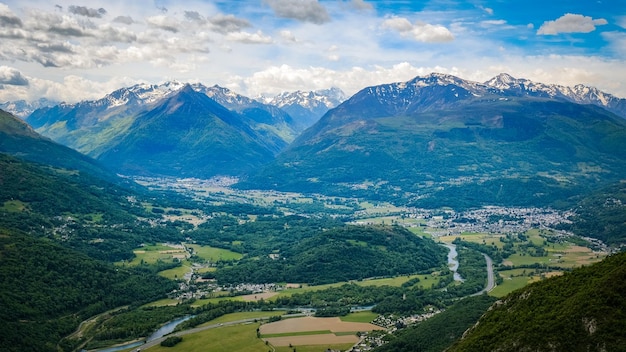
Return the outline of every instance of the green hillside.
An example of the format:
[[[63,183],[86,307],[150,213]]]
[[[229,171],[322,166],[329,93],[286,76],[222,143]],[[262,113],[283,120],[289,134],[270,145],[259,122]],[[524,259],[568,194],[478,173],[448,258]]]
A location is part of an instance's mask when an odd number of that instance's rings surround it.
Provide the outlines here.
[[[626,296],[626,251],[609,257],[599,263],[578,269],[564,275],[532,284],[511,294],[504,298],[485,314],[463,339],[453,346],[449,351],[482,351],[626,351]]]
[[[305,132],[283,153],[257,176],[241,183],[241,187],[266,187],[292,191],[302,191],[390,200],[399,203],[407,202],[412,205],[432,208],[447,206],[458,208],[485,205],[526,206],[560,205],[568,198],[589,190],[595,185],[616,181],[626,174],[626,120],[596,107],[538,99],[518,98],[498,99],[470,99],[450,105],[443,105],[435,111],[423,111],[407,114],[368,116],[366,103],[358,102],[332,110],[315,125]]]
[[[274,155],[268,146],[276,144],[260,137],[241,117],[222,106],[205,95],[194,91],[189,85],[175,94],[159,102],[153,109],[139,114],[125,131],[109,142],[106,149],[98,157],[99,161],[111,168],[125,174],[144,175],[172,175],[188,177],[208,177],[216,175],[237,174],[248,171],[272,159]]]
[[[174,283],[149,272],[132,269],[119,269],[110,264],[98,261],[44,238],[36,238],[18,231],[0,227],[0,298],[1,296],[0,323],[2,330],[0,337],[0,344],[2,351],[57,351],[57,343],[76,329],[81,321],[91,316],[113,308],[128,304],[140,304],[159,298],[176,287]]]
[[[374,350],[376,352],[412,352],[416,351],[425,352],[439,352],[444,350],[461,337],[464,332],[474,324],[495,301],[495,298],[485,295],[465,298],[448,308],[443,312],[416,325],[400,331],[390,342]]]
[[[22,159],[69,170],[76,170],[107,181],[120,184],[124,181],[117,177],[110,171],[106,169],[94,160],[74,150],[59,144],[39,135],[25,123],[16,117],[6,112],[0,110],[0,153],[4,153],[18,157]]]
[[[176,239],[180,231],[163,227],[153,227],[138,221],[138,216],[149,216],[142,207],[129,201],[129,197],[138,195],[127,190],[80,172],[31,163],[0,153],[0,298],[0,325],[2,329],[0,344],[2,351],[56,351],[60,340],[75,330],[81,321],[93,315],[124,305],[135,305],[161,298],[176,287],[175,283],[156,275],[157,268],[116,268],[110,261],[132,258],[132,250],[143,242]],[[71,350],[69,346],[63,346],[62,350]]]
[[[581,236],[591,237],[599,239],[608,244],[616,244],[626,242],[626,182],[622,181],[596,191],[579,201],[575,209],[575,215],[571,224],[561,224],[561,228]]]

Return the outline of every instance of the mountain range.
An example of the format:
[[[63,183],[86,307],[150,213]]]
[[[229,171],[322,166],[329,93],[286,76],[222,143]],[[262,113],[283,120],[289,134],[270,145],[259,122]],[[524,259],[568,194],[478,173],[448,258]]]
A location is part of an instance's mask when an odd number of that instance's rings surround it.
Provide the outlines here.
[[[111,169],[121,173],[157,175],[178,175],[208,177],[218,174],[239,174],[246,173],[271,159],[288,145],[311,122],[293,118],[280,108],[251,99],[219,86],[207,87],[201,84],[183,84],[179,82],[168,82],[160,85],[141,84],[117,90],[96,101],[85,101],[75,104],[63,104],[37,109],[26,118],[27,122],[43,135],[101,161]],[[316,99],[322,99],[324,95],[318,94],[313,98],[308,97],[307,104]],[[319,108],[315,106],[317,113],[324,113]],[[205,118],[208,114],[218,119]],[[169,123],[168,129],[161,128]]]
[[[344,99],[340,90],[283,94],[269,100],[271,104],[248,98],[222,87],[170,82],[160,85],[138,85],[118,90],[99,100],[38,109],[25,119],[36,131],[98,160],[115,172],[126,174],[208,177],[221,174],[243,177],[239,187],[319,192],[335,195],[373,197],[419,206],[465,206],[487,204],[518,205],[554,205],[581,192],[620,179],[626,173],[626,100],[580,85],[570,87],[538,83],[501,74],[483,83],[465,80],[451,75],[435,73],[403,82],[367,87],[328,111],[307,129],[312,120],[299,113],[299,109],[326,109]]]
[[[325,115],[314,125],[305,131],[284,151],[258,174],[241,183],[241,187],[263,187],[390,200],[425,207],[453,206],[458,207],[491,204],[514,205],[551,205],[596,185],[621,179],[626,171],[626,119],[596,105],[572,102],[573,98],[564,94],[546,96],[559,90],[558,86],[532,85],[543,89],[520,89],[519,81],[502,74],[484,84],[442,74],[431,74],[408,81],[365,88]],[[592,89],[578,89],[577,91],[603,97],[605,102],[614,101],[613,107],[620,106],[623,100],[612,100]]]
[[[270,98],[259,97],[266,103],[280,108],[289,114],[295,119],[303,122],[304,126],[308,128],[312,125],[329,110],[337,106],[347,98],[342,90],[338,88],[331,88],[329,89],[312,91],[306,92],[302,91],[290,92],[285,92]]]

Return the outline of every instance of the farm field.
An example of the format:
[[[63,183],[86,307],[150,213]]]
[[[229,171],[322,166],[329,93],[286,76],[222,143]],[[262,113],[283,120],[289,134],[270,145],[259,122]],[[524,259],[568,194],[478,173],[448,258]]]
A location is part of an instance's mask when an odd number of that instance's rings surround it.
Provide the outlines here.
[[[301,318],[286,319],[280,321],[262,325],[260,328],[260,333],[262,338],[274,346],[289,346],[324,345],[347,344],[353,344],[359,341],[356,332],[363,331],[381,330],[384,328],[368,323],[342,321],[339,317],[327,318],[303,317]]]
[[[229,326],[225,326],[206,330],[192,334],[184,335],[182,342],[173,347],[167,347],[157,346],[147,349],[147,351],[154,352],[202,352],[206,351],[217,352],[252,352],[267,351],[268,347],[261,339],[257,338],[256,330],[259,326],[258,322],[257,323],[241,324]]]

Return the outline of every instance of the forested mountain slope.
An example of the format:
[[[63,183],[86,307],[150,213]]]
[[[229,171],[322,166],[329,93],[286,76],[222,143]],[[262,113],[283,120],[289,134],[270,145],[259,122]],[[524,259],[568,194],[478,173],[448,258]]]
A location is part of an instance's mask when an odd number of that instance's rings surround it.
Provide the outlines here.
[[[329,112],[303,134],[261,172],[240,184],[243,188],[269,188],[381,199],[423,207],[462,207],[488,205],[521,206],[561,206],[568,198],[622,178],[626,171],[626,119],[593,105],[582,105],[558,99],[506,94],[495,88],[450,76],[434,74],[409,81],[366,88]]]
[[[462,339],[449,350],[466,352],[511,351],[621,351],[626,350],[626,282],[626,251],[611,256],[596,264],[580,268],[561,276],[537,282],[510,294],[494,305]]]

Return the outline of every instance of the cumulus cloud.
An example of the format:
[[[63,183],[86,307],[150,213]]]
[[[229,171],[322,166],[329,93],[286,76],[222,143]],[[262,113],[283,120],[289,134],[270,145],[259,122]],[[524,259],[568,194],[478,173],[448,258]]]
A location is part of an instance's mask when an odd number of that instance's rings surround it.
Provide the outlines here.
[[[50,13],[39,11],[32,11],[24,26],[30,30],[34,30],[38,34],[42,35],[42,37],[49,34],[57,35],[63,37],[67,36],[72,37],[81,37],[90,36],[87,30],[95,28],[95,25],[88,19],[81,20],[72,16],[65,15],[61,15],[54,13]]]
[[[163,15],[158,15],[156,16],[149,17],[145,20],[148,24],[156,28],[175,33],[179,32],[179,22],[174,18],[169,16]]]
[[[0,84],[4,85],[25,86],[29,85],[29,82],[27,78],[23,76],[21,72],[11,67],[5,66],[0,66]]]
[[[454,74],[455,72],[438,67],[415,67],[405,61],[390,67],[377,66],[367,69],[360,67],[353,67],[347,70],[335,70],[323,67],[314,67],[298,68],[288,65],[272,66],[257,72],[246,78],[236,77],[227,84],[235,90],[247,90],[247,94],[252,96],[264,93],[271,94],[276,94],[287,91],[327,89],[329,87],[338,87],[350,95],[368,86],[386,83],[407,81],[418,75],[423,75],[433,72],[441,72]]]
[[[134,23],[134,21],[131,16],[118,16],[113,19],[113,22],[118,23],[120,23],[130,25]]]
[[[216,32],[224,34],[228,33],[241,31],[243,29],[251,26],[247,20],[238,18],[233,15],[224,15],[220,14],[212,17],[209,20],[212,26],[212,30]]]
[[[446,42],[453,41],[454,37],[450,31],[446,27],[439,25],[434,25],[421,22],[417,22],[413,24],[407,19],[403,17],[391,17],[382,22],[382,28],[397,31],[404,37],[408,37],[420,42]]]
[[[229,33],[226,38],[231,41],[243,43],[248,44],[271,44],[273,41],[271,37],[264,35],[260,30],[255,33],[250,33],[241,31],[243,32],[237,32]]]
[[[187,20],[200,23],[206,23],[206,19],[200,13],[196,11],[184,11],[184,15]]]
[[[296,43],[297,41],[296,37],[295,36],[291,31],[287,30],[281,30],[280,32],[280,36],[283,40],[284,41],[288,43]]]
[[[330,17],[325,7],[320,4],[317,0],[266,0],[266,2],[273,10],[278,17],[294,19],[304,22],[308,22],[316,24],[321,24],[330,22]]]
[[[537,31],[537,35],[556,35],[562,33],[588,33],[594,31],[598,25],[605,25],[608,23],[606,19],[594,19],[591,17],[578,14],[568,13],[553,21],[545,21]]]
[[[0,3],[0,27],[22,27],[23,24],[21,19],[14,14],[7,5]]]
[[[108,12],[103,8],[93,9],[95,8],[88,8],[84,6],[75,6],[73,5],[68,7],[68,11],[71,13],[83,16],[96,18],[100,18]]]

